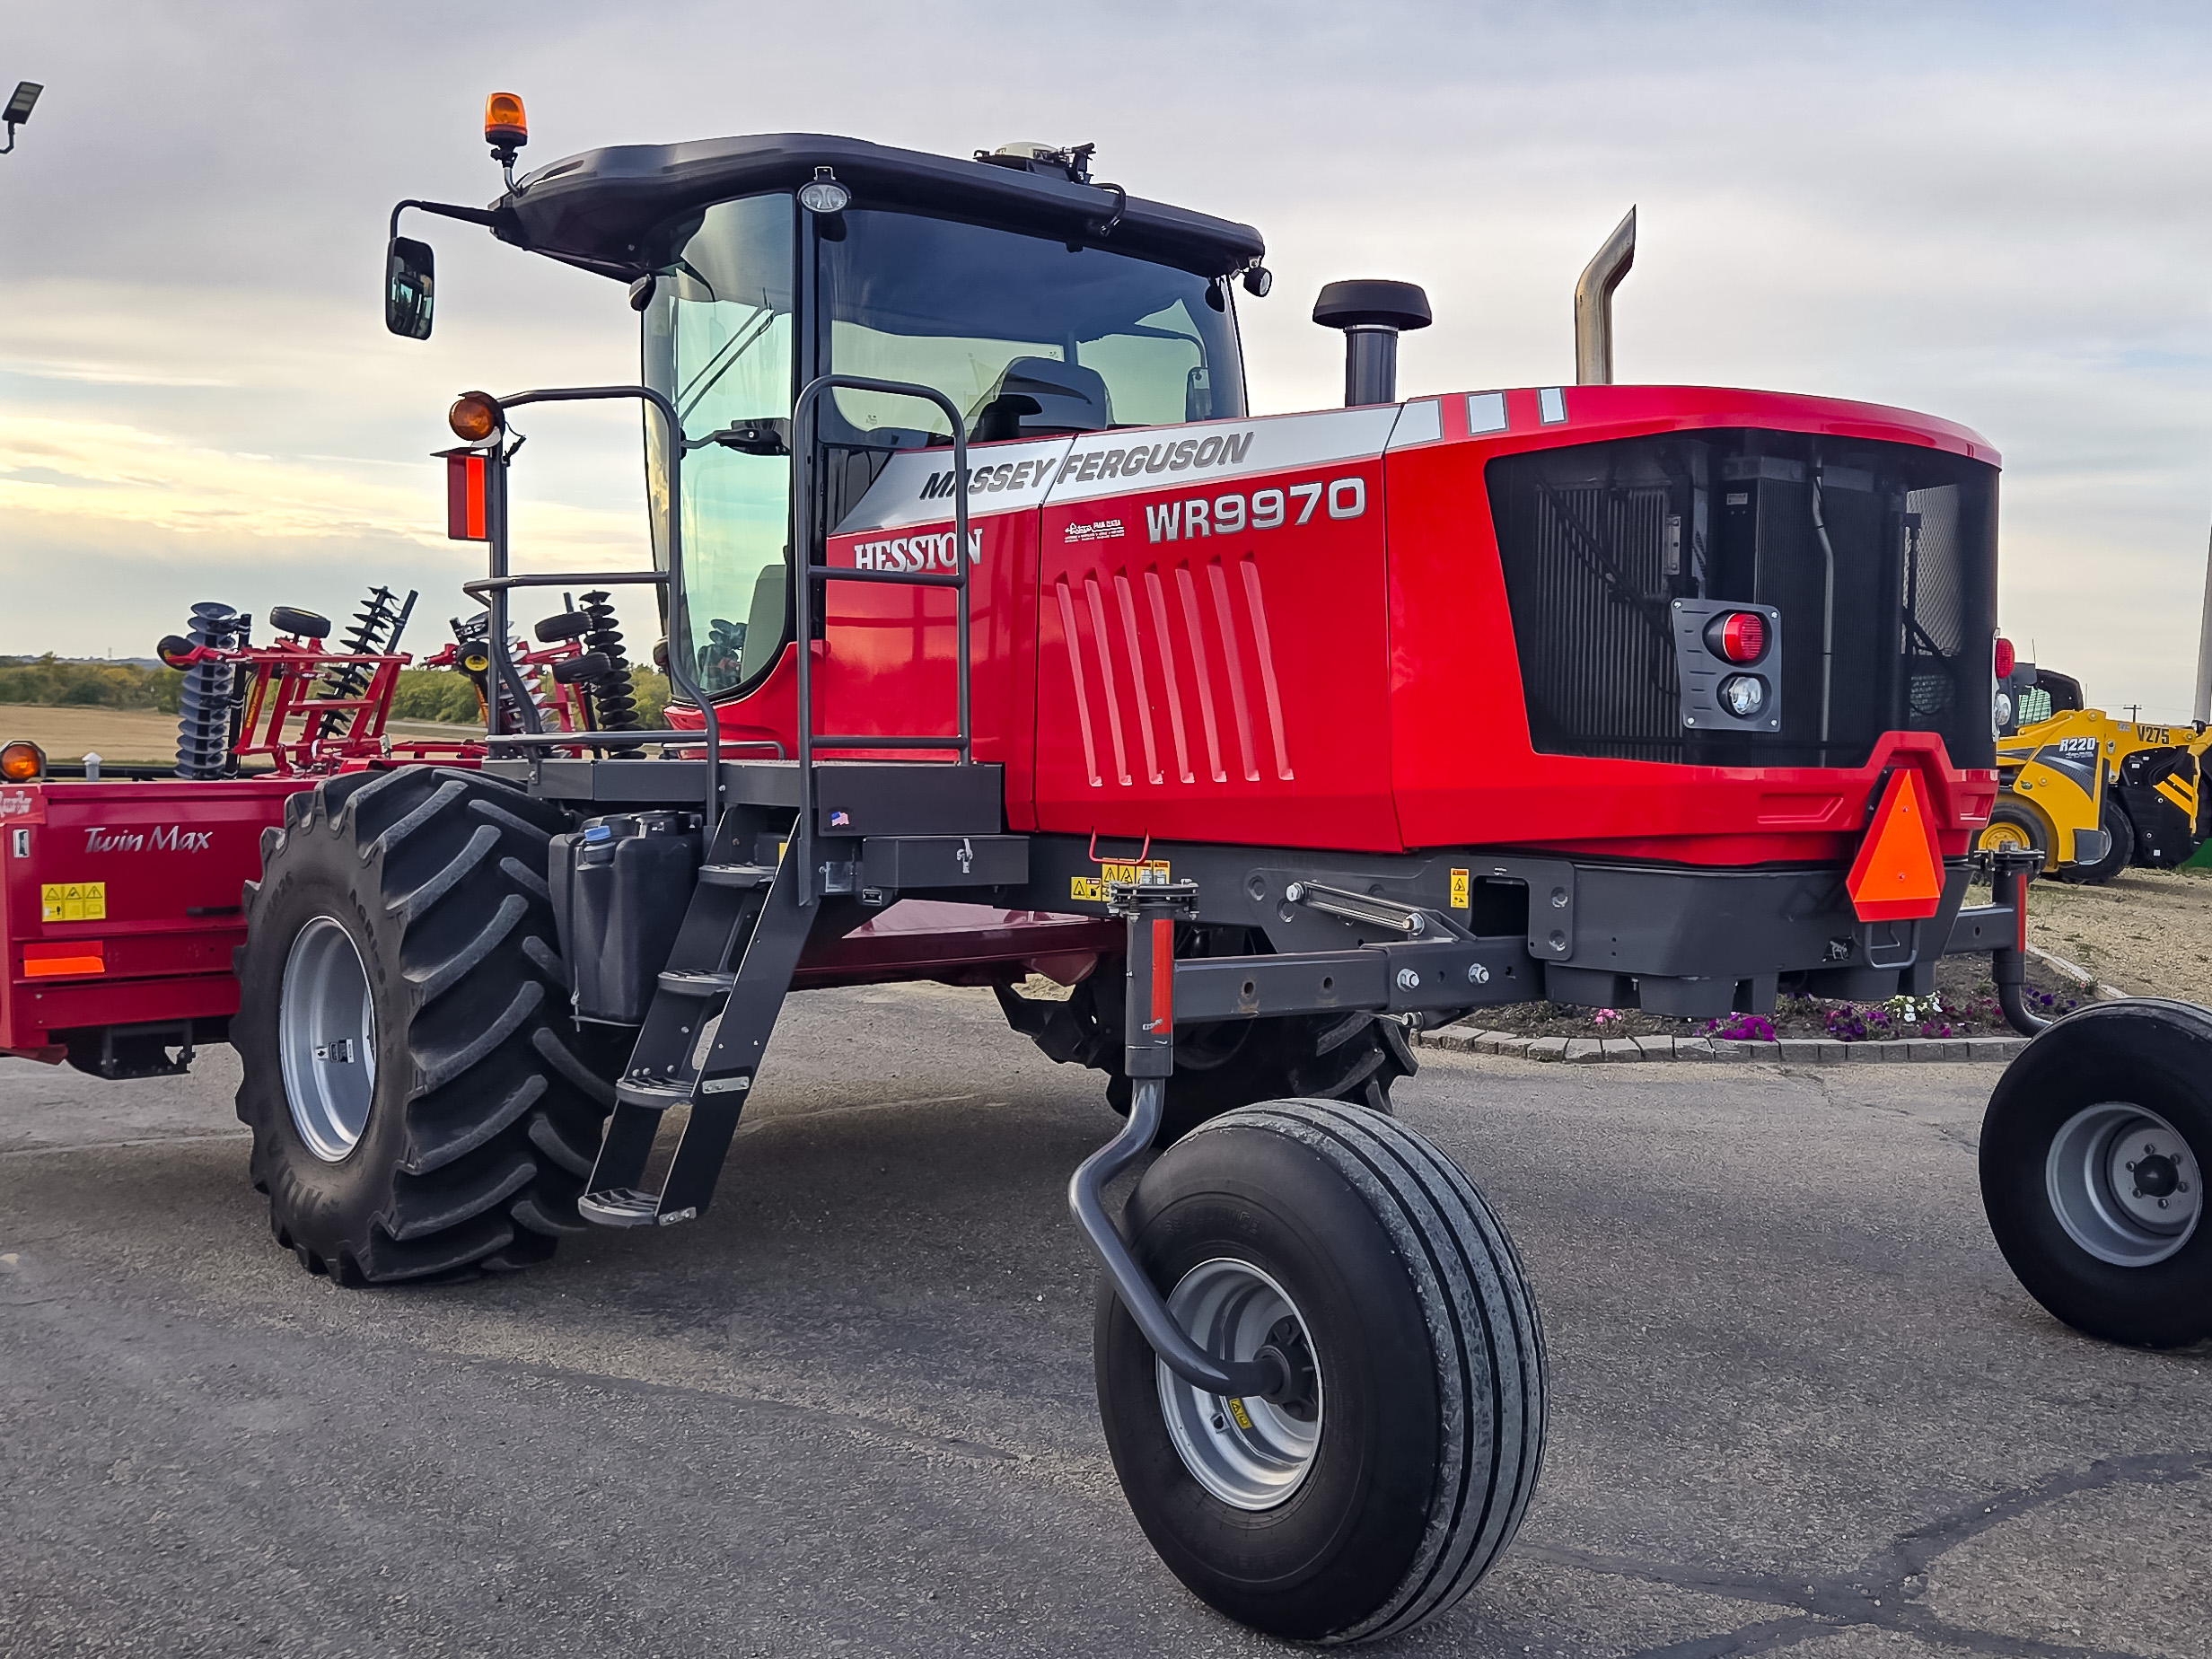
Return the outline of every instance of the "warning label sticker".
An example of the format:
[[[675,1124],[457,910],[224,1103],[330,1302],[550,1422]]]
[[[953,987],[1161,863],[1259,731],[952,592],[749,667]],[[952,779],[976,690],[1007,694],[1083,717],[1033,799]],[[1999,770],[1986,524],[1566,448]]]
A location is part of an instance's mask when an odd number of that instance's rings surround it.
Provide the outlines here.
[[[1170,882],[1170,864],[1164,860],[1147,860],[1141,863],[1102,862],[1100,875],[1095,878],[1080,875],[1071,876],[1070,895],[1072,900],[1097,903],[1106,903],[1108,884],[1116,882],[1131,885],[1164,885]]]
[[[104,920],[106,916],[104,882],[48,883],[41,886],[41,920],[47,922],[73,922]]]
[[[1470,904],[1470,871],[1466,869],[1452,869],[1449,873],[1449,907],[1457,909],[1467,909]]]
[[[1105,862],[1102,864],[1101,881],[1108,882],[1121,882],[1130,884],[1165,884],[1171,880],[1169,862],[1163,860],[1147,860],[1141,864]]]

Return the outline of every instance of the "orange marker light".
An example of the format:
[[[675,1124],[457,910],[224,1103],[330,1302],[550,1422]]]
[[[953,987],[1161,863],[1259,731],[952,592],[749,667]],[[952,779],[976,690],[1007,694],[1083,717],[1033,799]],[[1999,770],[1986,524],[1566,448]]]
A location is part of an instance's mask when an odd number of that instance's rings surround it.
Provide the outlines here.
[[[44,776],[47,763],[45,754],[37,744],[27,740],[15,740],[0,748],[0,778],[15,783],[33,781]]]
[[[496,399],[483,391],[469,391],[458,398],[449,409],[449,425],[455,435],[469,443],[483,443],[493,437],[504,426],[504,412]]]
[[[496,152],[512,152],[525,145],[528,140],[527,119],[523,103],[519,95],[509,92],[494,92],[487,97],[485,111],[485,140]]]
[[[83,940],[62,944],[26,944],[23,948],[22,977],[26,978],[79,977],[105,974],[104,942],[98,940]]]

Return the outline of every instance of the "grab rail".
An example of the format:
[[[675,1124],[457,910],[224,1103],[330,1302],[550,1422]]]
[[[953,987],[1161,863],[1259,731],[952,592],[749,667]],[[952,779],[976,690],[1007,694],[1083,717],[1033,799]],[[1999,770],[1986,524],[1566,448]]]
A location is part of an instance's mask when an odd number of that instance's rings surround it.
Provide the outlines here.
[[[508,650],[507,593],[515,587],[577,584],[577,573],[515,576],[509,574],[505,477],[512,450],[496,442],[486,452],[496,467],[489,468],[487,510],[491,569],[487,580],[463,585],[473,596],[480,588],[486,596],[488,617],[487,650],[497,680],[513,697],[527,736],[506,738],[511,746],[530,747],[530,739],[543,737],[535,706]],[[686,617],[682,557],[680,467],[684,444],[680,419],[671,399],[652,387],[633,385],[532,390],[496,399],[505,410],[537,403],[637,399],[657,408],[668,430],[668,571],[594,575],[587,579],[601,583],[666,584],[672,634],[684,627]],[[722,745],[717,710],[682,660],[685,652],[671,648],[667,668],[672,686],[703,710],[706,755],[705,822],[710,829],[720,821]],[[498,697],[490,698],[491,724],[497,724]],[[502,733],[487,730],[487,743],[499,742]],[[573,734],[557,734],[573,742]]]
[[[791,847],[797,859],[795,900],[802,908],[813,903],[814,747],[956,750],[962,768],[972,763],[970,660],[971,617],[967,444],[962,414],[944,393],[921,384],[833,373],[818,376],[803,390],[794,408],[792,448],[804,471],[794,482],[802,533],[794,539],[794,634],[798,644],[796,753],[799,779],[799,815]],[[815,489],[816,410],[821,396],[837,387],[931,401],[946,414],[952,435],[955,569],[952,574],[835,569],[826,564],[827,527],[821,527],[826,562],[818,568],[811,563],[817,534]],[[814,733],[812,650],[812,586],[814,580],[952,589],[956,593],[958,735],[928,737]]]

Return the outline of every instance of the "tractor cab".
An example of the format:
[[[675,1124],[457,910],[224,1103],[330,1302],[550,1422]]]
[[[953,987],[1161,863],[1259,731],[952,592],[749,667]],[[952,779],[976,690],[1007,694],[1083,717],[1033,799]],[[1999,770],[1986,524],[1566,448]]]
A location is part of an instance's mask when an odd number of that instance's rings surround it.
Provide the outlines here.
[[[838,525],[899,451],[951,445],[950,417],[917,399],[838,386],[815,411],[813,455],[794,460],[791,421],[799,389],[827,373],[917,384],[941,391],[960,412],[968,442],[1055,437],[1243,416],[1246,390],[1231,291],[1234,276],[1264,293],[1261,238],[1249,227],[1141,199],[1089,177],[1090,150],[1014,145],[964,161],[812,134],[596,149],[528,174],[479,218],[505,241],[626,283],[642,322],[642,382],[674,404],[683,442],[681,500],[672,505],[684,551],[683,615],[669,619],[671,646],[709,697],[742,696],[760,685],[793,636],[788,575],[795,478],[812,478],[805,521],[826,531]],[[657,561],[665,569],[671,514],[664,422],[646,420],[646,476]]]

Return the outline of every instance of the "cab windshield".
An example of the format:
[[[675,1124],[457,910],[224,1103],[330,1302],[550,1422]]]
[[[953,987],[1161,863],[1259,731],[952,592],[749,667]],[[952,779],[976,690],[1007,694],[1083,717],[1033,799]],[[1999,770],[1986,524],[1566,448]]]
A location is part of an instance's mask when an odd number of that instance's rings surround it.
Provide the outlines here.
[[[967,417],[969,438],[989,437],[986,415],[1011,366],[1029,358],[1072,364],[1103,382],[1102,424],[1118,426],[1161,425],[1243,414],[1243,385],[1224,283],[1098,250],[993,229],[891,212],[847,211],[843,240],[821,241],[820,267],[827,364],[834,372],[919,382],[943,391]],[[833,399],[851,428],[904,442],[950,442],[943,412],[917,400],[839,390]]]
[[[1010,428],[1006,410],[1036,408],[1004,391],[1043,379],[1080,394],[1053,404],[1084,426],[1160,425],[1244,414],[1243,377],[1226,282],[1104,250],[1001,230],[887,211],[854,208],[827,223],[803,214],[788,194],[720,203],[667,231],[643,333],[645,380],[677,403],[685,438],[682,514],[688,614],[673,620],[672,649],[682,650],[710,694],[745,690],[771,667],[787,640],[791,458],[781,450],[798,388],[814,374],[830,372],[918,382],[944,392],[961,413],[971,442],[1035,431],[1037,416]],[[923,400],[838,390],[822,405],[819,435],[830,452],[826,522],[834,524],[896,449],[951,443],[944,411]],[[665,565],[665,474],[657,417],[645,426],[656,557]],[[812,332],[795,325],[803,285],[819,296]]]

